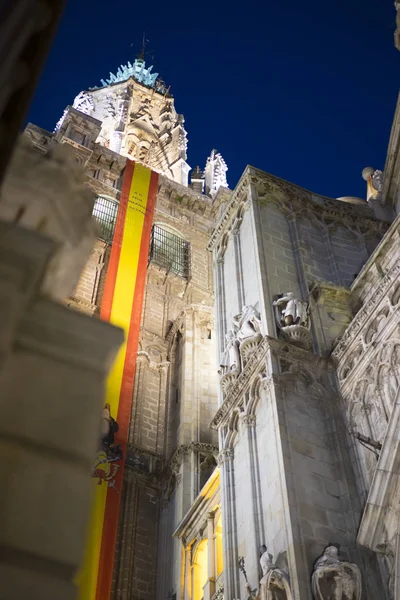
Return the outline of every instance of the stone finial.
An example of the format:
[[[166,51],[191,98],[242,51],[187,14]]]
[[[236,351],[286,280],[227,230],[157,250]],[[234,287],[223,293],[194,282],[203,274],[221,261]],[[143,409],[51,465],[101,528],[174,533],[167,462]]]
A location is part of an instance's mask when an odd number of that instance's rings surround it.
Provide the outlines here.
[[[226,176],[226,172],[228,168],[220,153],[219,154],[214,148],[207,160],[204,173],[205,175],[205,183],[206,193],[212,197],[214,197],[220,187],[228,187]]]

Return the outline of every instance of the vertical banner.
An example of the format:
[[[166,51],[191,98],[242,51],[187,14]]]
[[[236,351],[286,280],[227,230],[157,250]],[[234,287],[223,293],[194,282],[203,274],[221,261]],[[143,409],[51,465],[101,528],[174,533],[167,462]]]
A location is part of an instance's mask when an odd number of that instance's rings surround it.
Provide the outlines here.
[[[127,160],[119,208],[101,310],[102,319],[122,328],[125,333],[125,341],[120,350],[108,378],[103,419],[104,433],[109,432],[103,439],[102,445],[93,464],[92,474],[95,488],[94,498],[84,566],[78,578],[79,600],[109,600],[111,588],[125,456],[128,437],[134,383],[136,360],[150,240],[158,182],[158,174],[139,164]]]

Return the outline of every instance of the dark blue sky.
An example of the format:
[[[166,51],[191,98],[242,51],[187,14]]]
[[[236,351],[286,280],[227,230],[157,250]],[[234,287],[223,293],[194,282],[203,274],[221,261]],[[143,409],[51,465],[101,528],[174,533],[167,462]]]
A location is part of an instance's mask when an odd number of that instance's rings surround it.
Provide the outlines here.
[[[188,162],[194,168],[198,162],[202,168],[213,146],[221,152],[228,165],[228,182],[233,189],[246,165],[250,164],[322,194],[333,196],[354,195],[365,197],[365,187],[360,171],[367,165],[383,168],[399,86],[400,54],[394,47],[395,9],[391,0],[269,0],[235,3],[230,0],[129,2],[125,0],[70,0],[29,115],[30,121],[51,131],[65,108],[80,90],[97,85],[121,64],[133,59],[140,49],[142,33],[145,29],[154,60],[147,59],[171,88],[178,112],[184,113],[188,135]]]

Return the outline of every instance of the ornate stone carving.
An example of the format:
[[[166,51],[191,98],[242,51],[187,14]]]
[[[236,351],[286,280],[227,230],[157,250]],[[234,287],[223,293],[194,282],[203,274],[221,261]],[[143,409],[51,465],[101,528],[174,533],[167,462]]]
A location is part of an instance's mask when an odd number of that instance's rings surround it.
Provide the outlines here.
[[[317,559],[312,576],[312,589],[315,600],[361,600],[361,594],[362,588],[360,571],[357,565],[339,560],[338,555],[338,550],[336,546],[327,546],[321,557]]]
[[[239,560],[239,568],[242,572],[246,581],[246,588],[249,595],[249,600],[292,600],[289,577],[287,573],[287,561],[282,561],[284,553],[279,555],[277,562],[285,562],[285,566],[274,564],[272,555],[268,552],[267,548],[264,544],[260,550],[260,565],[263,573],[258,594],[256,589],[253,590],[252,587],[248,581],[243,556]]]
[[[274,301],[273,304],[276,308],[277,320],[279,327],[285,327],[293,325],[300,325],[306,327],[308,323],[308,303],[295,297],[293,292],[287,292]]]
[[[76,97],[73,104],[73,108],[75,108],[81,112],[90,115],[91,111],[93,110],[94,106],[93,96],[87,92],[81,91]]]
[[[224,393],[227,393],[246,364],[262,338],[260,331],[260,317],[256,310],[253,306],[243,306],[242,311],[233,317],[233,328],[229,330],[225,337],[226,343],[221,366],[219,373],[221,374],[221,386]]]
[[[263,572],[263,577],[260,582],[260,587],[259,600],[291,600],[292,596],[288,574],[282,569],[273,563],[273,559],[272,555],[268,553],[267,547],[264,544],[261,548],[260,564]]]
[[[241,312],[233,317],[233,322],[236,329],[236,338],[240,344],[251,338],[261,340],[260,325],[260,318],[258,313],[254,307],[244,305]]]
[[[230,329],[225,337],[225,349],[223,354],[222,363],[220,366],[221,374],[224,375],[228,373],[235,374],[239,374],[240,370],[240,357],[239,348],[234,329]]]
[[[295,363],[308,364],[312,365],[312,370],[315,376],[319,377],[324,371],[333,370],[333,366],[327,359],[319,357],[299,347],[281,340],[265,336],[258,345],[256,351],[252,353],[248,361],[239,375],[233,382],[224,398],[223,404],[220,407],[210,425],[211,429],[219,429],[222,425],[226,423],[233,409],[236,408],[243,399],[244,394],[257,377],[265,372],[265,359],[268,351],[272,351],[278,356]]]
[[[218,455],[217,462],[218,466],[222,466],[225,463],[233,460],[234,456],[234,452],[233,449],[222,449]]]
[[[220,153],[213,149],[207,160],[204,172],[205,179],[206,193],[214,197],[220,187],[228,187],[226,176],[226,172],[228,169],[226,164]]]
[[[277,324],[283,337],[300,346],[306,349],[312,348],[312,338],[309,329],[309,311],[308,303],[295,297],[293,292],[287,292],[274,301],[273,305],[275,309],[275,315]]]

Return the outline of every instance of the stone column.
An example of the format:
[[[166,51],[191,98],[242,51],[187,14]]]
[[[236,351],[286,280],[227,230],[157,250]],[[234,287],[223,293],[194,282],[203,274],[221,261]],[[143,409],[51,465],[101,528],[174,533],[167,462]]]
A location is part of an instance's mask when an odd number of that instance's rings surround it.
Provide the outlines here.
[[[27,285],[34,272],[43,276],[43,265],[36,258],[43,244],[54,244],[35,233],[13,228],[16,236],[25,238],[19,246],[19,257],[12,249],[7,253],[0,252],[0,273],[5,285],[0,285],[0,305],[8,305],[14,296],[19,313],[12,332],[2,327],[12,341],[0,371],[0,391],[2,418],[0,423],[2,484],[0,520],[0,543],[3,549],[0,559],[0,570],[3,597],[9,600],[35,599],[46,600],[74,600],[77,591],[73,582],[83,556],[85,533],[93,487],[90,472],[98,441],[100,416],[104,393],[104,382],[110,365],[123,336],[121,331],[97,319],[93,319],[42,296],[35,286]],[[26,294],[23,302],[14,284]],[[14,285],[15,294],[9,293]]]
[[[216,577],[215,568],[215,546],[214,523],[214,513],[210,512],[207,516],[207,526],[208,548],[208,566],[209,594],[210,599],[215,592],[215,581]]]
[[[192,596],[192,579],[191,556],[191,547],[187,546],[185,549],[185,572],[184,585],[183,600],[191,600]]]
[[[224,261],[223,256],[219,256],[216,261],[214,270],[215,274],[215,293],[217,300],[216,310],[217,316],[216,321],[218,325],[217,338],[217,350],[218,354],[217,359],[217,365],[220,365],[221,354],[224,349],[226,329],[225,308],[225,298],[224,275]]]
[[[240,230],[241,218],[235,225],[232,231],[234,247],[236,273],[236,277],[238,298],[238,306],[240,310],[245,304],[245,295],[243,283],[243,268],[241,246],[240,234]]]
[[[251,218],[252,233],[254,241],[254,246],[256,250],[256,266],[258,273],[258,277],[260,284],[260,290],[259,311],[261,315],[265,315],[266,323],[266,333],[272,337],[276,337],[276,324],[271,301],[272,297],[267,274],[268,270],[266,263],[266,255],[261,224],[261,215],[256,186],[251,182],[248,187],[248,197],[251,208],[250,212]]]
[[[224,597],[233,599],[240,598],[240,587],[238,565],[238,554],[236,528],[236,518],[234,490],[234,477],[233,460],[234,456],[232,448],[220,451],[218,462],[221,473],[221,485],[223,528],[224,533],[223,540],[224,568]]]
[[[259,514],[258,507],[259,495],[256,484],[256,474],[257,464],[254,456],[257,446],[254,440],[256,424],[256,416],[251,414],[246,414],[241,417],[241,423],[246,430],[247,444],[247,452],[246,469],[248,478],[247,491],[247,496],[249,501],[247,517],[250,530],[250,534],[249,538],[250,542],[249,547],[246,546],[246,551],[250,560],[247,561],[248,573],[249,582],[257,582],[259,578],[258,565],[257,557],[259,549],[264,540],[260,540]]]
[[[301,252],[300,240],[297,227],[295,214],[291,212],[287,217],[292,244],[297,270],[300,290],[302,297],[302,299],[308,301],[309,293],[304,264]],[[315,326],[311,318],[311,329],[316,353],[320,353],[320,344],[316,335]]]

